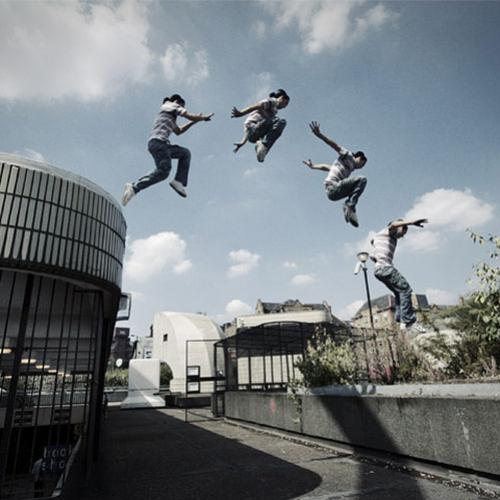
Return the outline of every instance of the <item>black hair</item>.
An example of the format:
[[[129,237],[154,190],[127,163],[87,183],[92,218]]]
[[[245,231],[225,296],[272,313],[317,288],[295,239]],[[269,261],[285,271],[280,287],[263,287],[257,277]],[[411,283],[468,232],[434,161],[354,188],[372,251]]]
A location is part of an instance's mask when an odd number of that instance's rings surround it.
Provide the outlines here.
[[[282,96],[286,98],[288,100],[290,100],[290,98],[285,90],[280,88],[276,91],[269,94],[269,97],[278,98]]]
[[[176,101],[180,103],[182,105],[180,106],[185,106],[185,100],[178,94],[173,94],[173,95],[169,97],[165,97],[163,101],[163,104],[168,101],[172,102]]]
[[[363,158],[366,163],[367,159],[367,158],[363,151],[358,151],[353,154],[353,155],[355,158],[360,157],[362,160]]]

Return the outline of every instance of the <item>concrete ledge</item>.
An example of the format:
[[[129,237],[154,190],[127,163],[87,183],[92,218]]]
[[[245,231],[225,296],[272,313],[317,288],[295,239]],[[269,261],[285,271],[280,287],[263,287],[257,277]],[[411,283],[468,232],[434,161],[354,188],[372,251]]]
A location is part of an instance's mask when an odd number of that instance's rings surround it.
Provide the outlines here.
[[[500,476],[500,434],[498,430],[500,419],[500,398],[488,397],[430,397],[363,395],[299,395],[295,402],[286,394],[233,391],[225,394],[225,416],[307,435],[435,462],[445,465],[469,469],[477,472]]]

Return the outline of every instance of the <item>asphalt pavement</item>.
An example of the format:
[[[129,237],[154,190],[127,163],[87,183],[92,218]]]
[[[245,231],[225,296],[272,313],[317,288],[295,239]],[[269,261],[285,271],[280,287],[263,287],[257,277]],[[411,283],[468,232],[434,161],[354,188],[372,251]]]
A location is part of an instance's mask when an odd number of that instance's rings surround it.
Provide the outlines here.
[[[439,482],[353,458],[351,454],[338,452],[325,448],[305,445],[290,439],[217,420],[208,419],[206,412],[199,410],[189,414],[189,423],[184,422],[184,411],[174,409],[121,411],[112,407],[104,424],[102,446],[98,465],[88,480],[82,481],[79,467],[74,467],[61,497],[66,500],[134,500],[138,499],[153,500],[243,500],[247,499],[270,500],[298,499],[307,500],[353,499],[374,500],[470,500],[491,497]]]

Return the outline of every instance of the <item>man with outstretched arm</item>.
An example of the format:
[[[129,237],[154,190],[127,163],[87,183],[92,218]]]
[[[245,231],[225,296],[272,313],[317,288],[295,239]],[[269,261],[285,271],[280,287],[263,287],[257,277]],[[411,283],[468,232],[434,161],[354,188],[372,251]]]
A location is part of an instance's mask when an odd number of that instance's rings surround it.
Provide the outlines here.
[[[425,219],[405,220],[401,219],[397,219],[389,223],[387,227],[377,233],[371,241],[374,251],[370,257],[375,263],[375,269],[374,274],[377,279],[386,285],[395,297],[395,320],[400,324],[400,329],[409,329],[417,333],[425,333],[426,330],[417,322],[411,299],[412,289],[407,281],[397,269],[393,265],[393,259],[397,244],[398,239],[404,237],[408,230],[408,226],[414,226],[421,227],[429,221]]]
[[[347,150],[325,135],[321,132],[319,123],[312,121],[309,126],[313,134],[335,150],[340,155],[332,165],[326,164],[314,164],[311,159],[302,162],[307,166],[312,169],[327,171],[328,174],[324,182],[327,195],[330,200],[335,201],[345,198],[347,198],[343,206],[344,216],[346,221],[355,227],[359,226],[356,210],[357,203],[367,184],[367,179],[363,176],[356,176],[350,177],[351,173],[356,169],[363,168],[367,161],[365,154],[361,150],[354,153]]]
[[[213,113],[207,115],[190,113],[185,108],[185,100],[178,94],[174,94],[170,97],[166,97],[154,122],[148,143],[148,150],[153,157],[156,167],[153,171],[147,174],[134,183],[126,183],[122,199],[124,207],[136,194],[150,186],[166,179],[171,171],[171,159],[179,159],[175,179],[170,182],[170,186],[182,197],[188,196],[185,189],[187,185],[191,154],[187,148],[170,144],[169,137],[173,131],[177,136],[183,134],[195,124],[201,121],[210,121]],[[183,117],[190,121],[179,127],[176,121],[178,116]]]

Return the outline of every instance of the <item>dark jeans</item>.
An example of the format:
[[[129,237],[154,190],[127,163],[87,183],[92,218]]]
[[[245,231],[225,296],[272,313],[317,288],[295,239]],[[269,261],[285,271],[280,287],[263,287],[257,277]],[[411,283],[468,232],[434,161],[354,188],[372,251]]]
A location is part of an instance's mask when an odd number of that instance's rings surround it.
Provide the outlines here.
[[[387,286],[395,295],[395,318],[396,322],[401,322],[408,325],[414,323],[416,319],[415,313],[412,305],[411,298],[412,291],[411,287],[405,278],[401,274],[401,273],[392,266],[385,266],[380,268],[376,268],[374,273],[375,277]]]
[[[346,205],[350,205],[351,207],[355,207],[366,186],[367,182],[366,177],[360,176],[350,177],[332,185],[327,188],[327,195],[330,200],[335,201],[345,198],[347,198]]]
[[[170,172],[172,164],[171,159],[179,159],[175,179],[183,185],[187,186],[191,154],[188,149],[180,146],[174,145],[155,139],[151,139],[148,143],[148,150],[155,160],[156,169],[142,177],[133,185],[133,189],[137,193],[142,190],[167,178]]]
[[[248,136],[249,142],[254,143],[261,139],[263,143],[267,148],[269,150],[282,133],[286,125],[286,120],[278,117],[273,117],[275,118],[263,120],[252,126],[248,127]]]

